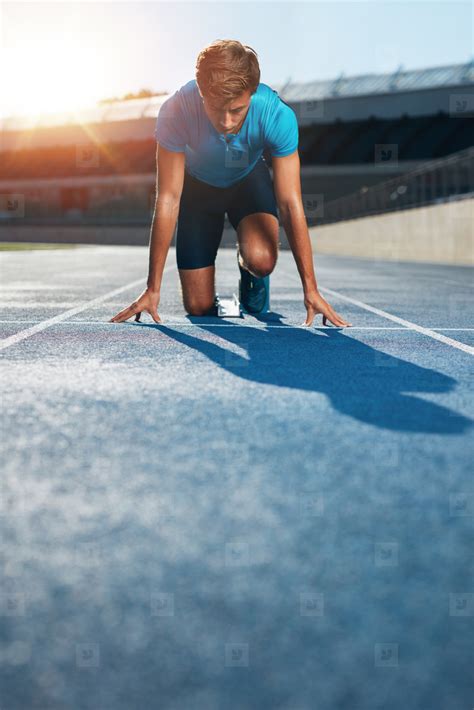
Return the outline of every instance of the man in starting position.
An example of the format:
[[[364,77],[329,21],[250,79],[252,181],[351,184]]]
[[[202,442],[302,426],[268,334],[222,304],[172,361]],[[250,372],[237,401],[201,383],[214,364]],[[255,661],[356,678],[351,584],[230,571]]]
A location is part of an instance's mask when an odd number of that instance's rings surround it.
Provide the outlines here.
[[[122,322],[133,316],[138,320],[142,311],[148,312],[156,323],[162,322],[158,314],[162,276],[167,255],[177,222],[176,253],[184,306],[189,315],[200,316],[215,313],[215,261],[222,235],[226,211],[237,234],[241,303],[249,313],[261,313],[266,301],[267,277],[275,267],[278,254],[279,217],[286,232],[302,282],[307,315],[304,325],[310,326],[318,312],[336,326],[349,326],[322,297],[318,289],[314,272],[312,250],[301,195],[297,120],[294,112],[271,87],[261,82],[257,55],[253,49],[234,40],[218,40],[201,50],[196,63],[196,79],[185,84],[162,104],[156,122],[157,195],[150,240],[149,269],[147,287],[137,300],[114,316],[110,322]],[[263,155],[264,148],[272,155],[273,183]]]

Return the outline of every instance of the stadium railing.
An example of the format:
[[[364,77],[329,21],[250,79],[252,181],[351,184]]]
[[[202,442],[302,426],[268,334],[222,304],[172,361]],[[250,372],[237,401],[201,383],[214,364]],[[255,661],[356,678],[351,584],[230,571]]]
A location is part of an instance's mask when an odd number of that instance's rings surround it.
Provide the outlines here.
[[[474,194],[474,146],[440,159],[432,160],[416,168],[396,177],[336,199],[324,204],[320,196],[302,195],[308,226],[327,224],[345,220],[361,218],[372,215],[413,208],[464,198]],[[315,201],[319,201],[320,205],[315,205]]]

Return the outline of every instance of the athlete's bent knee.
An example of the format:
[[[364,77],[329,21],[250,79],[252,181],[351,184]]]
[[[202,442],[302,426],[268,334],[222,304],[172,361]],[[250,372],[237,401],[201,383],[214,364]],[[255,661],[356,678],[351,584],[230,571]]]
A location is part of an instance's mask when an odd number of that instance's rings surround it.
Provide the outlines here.
[[[250,257],[248,258],[243,257],[244,265],[252,274],[259,278],[264,277],[272,273],[276,265],[277,258],[277,254],[271,251],[261,251],[248,256]]]
[[[195,316],[199,316],[212,315],[214,308],[214,303],[209,304],[189,303],[185,303],[184,307],[188,315]]]

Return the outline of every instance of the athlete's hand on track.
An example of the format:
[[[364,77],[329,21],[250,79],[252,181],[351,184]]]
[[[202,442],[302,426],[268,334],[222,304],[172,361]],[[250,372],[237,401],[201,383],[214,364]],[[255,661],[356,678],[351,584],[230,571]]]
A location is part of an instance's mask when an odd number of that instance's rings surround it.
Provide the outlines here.
[[[325,300],[317,290],[305,293],[304,302],[307,312],[307,316],[306,321],[301,325],[306,326],[311,326],[316,314],[322,313],[323,317],[323,326],[326,325],[326,321],[328,320],[336,326],[339,327],[351,326],[352,324],[346,321],[337,313],[333,309]]]
[[[127,320],[133,316],[135,316],[135,321],[139,321],[142,311],[148,312],[156,323],[162,323],[157,311],[160,299],[160,292],[147,289],[139,296],[137,300],[111,318],[109,322],[122,322]]]

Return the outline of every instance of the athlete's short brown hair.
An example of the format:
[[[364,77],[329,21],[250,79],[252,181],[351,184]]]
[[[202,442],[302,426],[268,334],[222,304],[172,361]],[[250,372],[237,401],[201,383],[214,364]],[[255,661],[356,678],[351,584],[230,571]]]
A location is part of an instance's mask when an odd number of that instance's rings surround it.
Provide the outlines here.
[[[247,90],[254,95],[260,81],[260,70],[257,53],[250,46],[241,44],[238,40],[223,39],[225,40],[216,40],[201,50],[197,58],[196,67],[196,81],[201,92],[206,98],[216,99],[225,103],[234,99]]]

